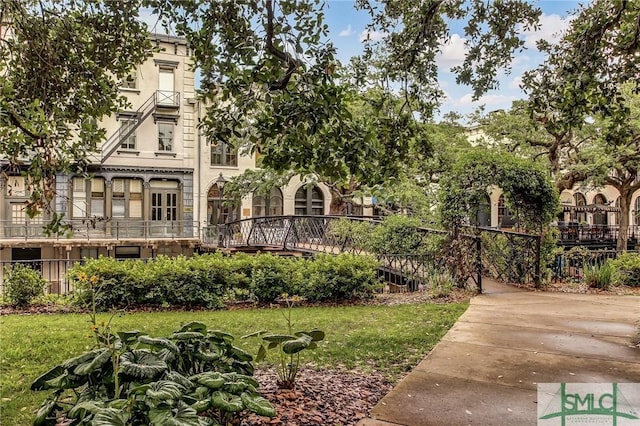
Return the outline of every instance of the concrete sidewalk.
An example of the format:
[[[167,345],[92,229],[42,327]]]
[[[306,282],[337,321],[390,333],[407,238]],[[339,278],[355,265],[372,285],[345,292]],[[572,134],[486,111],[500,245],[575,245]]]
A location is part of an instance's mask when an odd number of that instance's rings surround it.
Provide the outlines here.
[[[537,421],[537,383],[560,382],[572,383],[579,382],[640,382],[640,350],[632,345],[640,316],[640,296],[612,296],[530,292],[487,281],[484,294],[473,298],[468,309],[426,358],[374,407],[370,418],[360,422],[360,426],[406,425],[416,426],[429,425],[535,425]]]

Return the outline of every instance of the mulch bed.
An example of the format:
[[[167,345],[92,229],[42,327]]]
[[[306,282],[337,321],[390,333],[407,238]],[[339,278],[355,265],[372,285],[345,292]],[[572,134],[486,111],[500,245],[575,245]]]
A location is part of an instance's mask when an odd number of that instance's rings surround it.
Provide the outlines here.
[[[379,373],[361,373],[350,371],[305,369],[298,372],[295,390],[278,389],[276,372],[272,370],[258,371],[255,376],[261,385],[259,389],[261,395],[268,399],[276,408],[276,417],[270,419],[253,415],[244,421],[243,425],[253,426],[271,424],[295,426],[318,425],[356,425],[361,419],[365,418],[378,401],[392,389],[392,384]]]

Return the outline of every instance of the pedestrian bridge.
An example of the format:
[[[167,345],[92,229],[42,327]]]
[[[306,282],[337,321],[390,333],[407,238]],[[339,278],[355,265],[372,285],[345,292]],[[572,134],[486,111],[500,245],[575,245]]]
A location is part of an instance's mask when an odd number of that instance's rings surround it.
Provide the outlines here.
[[[400,287],[400,291],[414,291],[429,288],[429,279],[434,273],[447,271],[461,284],[482,290],[482,276],[488,276],[506,282],[537,282],[540,272],[540,236],[489,229],[474,228],[472,233],[459,234],[455,240],[448,232],[425,227],[397,229],[401,238],[411,238],[415,243],[413,252],[407,253],[403,249],[391,247],[382,252],[365,238],[383,224],[379,219],[338,216],[274,216],[245,219],[205,229],[203,233],[203,248],[207,250],[250,251],[280,251],[305,254],[323,253],[336,254],[345,253],[376,256],[380,263],[379,276],[385,281]],[[433,236],[440,236],[441,247],[433,248]]]

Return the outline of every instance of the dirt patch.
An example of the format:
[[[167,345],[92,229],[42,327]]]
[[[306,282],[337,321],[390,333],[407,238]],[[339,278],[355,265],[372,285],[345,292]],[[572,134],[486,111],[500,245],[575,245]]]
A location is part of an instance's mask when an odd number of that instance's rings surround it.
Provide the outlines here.
[[[378,373],[363,373],[351,371],[303,369],[299,372],[295,390],[278,389],[276,372],[272,370],[257,371],[255,377],[259,382],[261,395],[268,399],[276,408],[276,417],[271,419],[251,415],[243,424],[253,426],[269,424],[296,426],[313,425],[354,425],[367,416],[369,412],[392,387],[388,380]]]

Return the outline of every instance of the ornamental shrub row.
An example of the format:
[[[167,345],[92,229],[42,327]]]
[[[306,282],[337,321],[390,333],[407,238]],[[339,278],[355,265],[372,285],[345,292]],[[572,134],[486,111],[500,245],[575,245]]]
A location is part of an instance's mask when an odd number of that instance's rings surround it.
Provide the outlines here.
[[[73,281],[78,302],[84,305],[91,303],[91,295],[94,290],[96,309],[125,308],[152,306],[168,306],[215,309],[223,307],[228,300],[247,300],[263,303],[273,302],[284,293],[303,297],[313,302],[337,301],[370,298],[380,286],[377,277],[377,262],[373,257],[342,254],[337,256],[319,255],[309,258],[295,258],[261,254],[253,256],[238,253],[230,257],[217,253],[184,257],[170,258],[162,256],[147,261],[139,260],[120,260],[104,257],[88,260],[71,268],[69,275]]]

